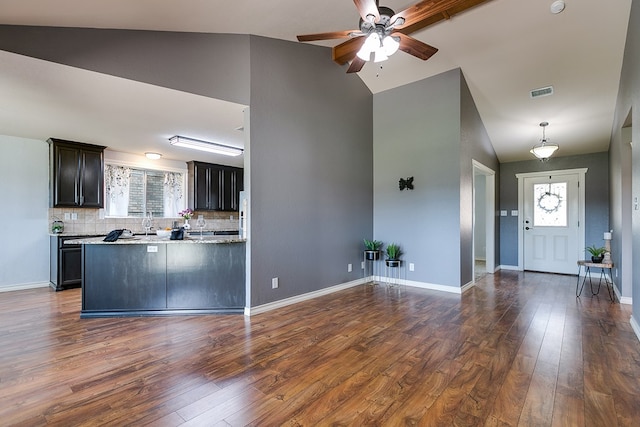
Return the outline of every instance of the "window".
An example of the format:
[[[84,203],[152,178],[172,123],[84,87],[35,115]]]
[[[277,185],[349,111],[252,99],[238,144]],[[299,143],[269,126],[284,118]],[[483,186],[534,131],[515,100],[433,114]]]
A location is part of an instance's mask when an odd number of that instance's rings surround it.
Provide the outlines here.
[[[177,217],[180,210],[184,209],[186,202],[184,196],[184,174],[179,172],[148,170],[125,166],[106,164],[105,169],[106,204],[105,215],[113,217],[143,217],[147,212],[151,212],[154,217]]]
[[[563,227],[567,227],[567,208],[566,204],[567,192],[567,182],[558,182],[556,183],[534,184],[534,226]]]

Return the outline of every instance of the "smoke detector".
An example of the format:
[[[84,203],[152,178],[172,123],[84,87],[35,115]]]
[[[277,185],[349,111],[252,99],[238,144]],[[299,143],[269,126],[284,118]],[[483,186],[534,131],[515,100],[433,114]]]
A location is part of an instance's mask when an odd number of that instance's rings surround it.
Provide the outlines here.
[[[562,12],[565,8],[565,2],[561,0],[556,0],[551,4],[550,9],[551,13],[556,14],[558,14]]]

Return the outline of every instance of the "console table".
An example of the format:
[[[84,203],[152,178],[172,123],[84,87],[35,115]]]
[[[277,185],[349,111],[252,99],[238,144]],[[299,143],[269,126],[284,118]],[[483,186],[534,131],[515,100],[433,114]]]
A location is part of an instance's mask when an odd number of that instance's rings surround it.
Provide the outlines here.
[[[576,289],[576,297],[580,296],[584,287],[587,277],[589,278],[592,295],[597,295],[599,292],[601,284],[604,278],[611,301],[616,302],[613,294],[613,284],[606,275],[605,269],[609,269],[609,277],[612,277],[612,269],[614,265],[613,263],[603,263],[605,262],[595,263],[589,260],[580,260],[577,262],[578,266],[578,275]],[[600,268],[600,275],[596,291],[594,291],[594,284],[591,275],[591,268]],[[580,274],[582,267],[585,267],[585,275],[580,285]]]

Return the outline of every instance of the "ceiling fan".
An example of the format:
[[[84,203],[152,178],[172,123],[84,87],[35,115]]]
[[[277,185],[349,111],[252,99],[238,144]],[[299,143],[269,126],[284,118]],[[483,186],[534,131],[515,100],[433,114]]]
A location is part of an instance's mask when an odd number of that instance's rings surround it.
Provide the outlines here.
[[[353,0],[361,17],[359,23],[359,29],[302,35],[297,35],[298,41],[303,42],[345,38],[349,39],[333,48],[333,60],[341,65],[351,61],[346,73],[356,73],[360,71],[366,62],[373,58],[374,62],[384,61],[392,54],[399,50],[403,51],[422,60],[427,60],[436,53],[438,49],[407,35],[441,20],[488,0],[428,0],[422,1],[398,13],[394,12],[391,8],[378,5],[378,0]]]

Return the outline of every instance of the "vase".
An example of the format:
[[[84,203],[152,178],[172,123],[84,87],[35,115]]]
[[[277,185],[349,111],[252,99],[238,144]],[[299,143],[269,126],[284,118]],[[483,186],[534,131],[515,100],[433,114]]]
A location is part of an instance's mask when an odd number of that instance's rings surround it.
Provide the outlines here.
[[[187,219],[185,218],[183,227],[185,230],[189,230],[191,227],[189,223],[189,219]]]
[[[385,260],[386,265],[391,268],[399,267],[400,265],[400,260],[394,259],[389,259]]]
[[[380,251],[378,250],[365,250],[365,256],[366,260],[372,260],[370,261],[378,260],[380,256]]]
[[[591,259],[593,263],[601,263],[603,259],[603,256],[592,256]]]

